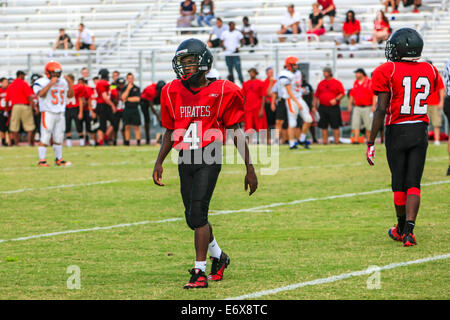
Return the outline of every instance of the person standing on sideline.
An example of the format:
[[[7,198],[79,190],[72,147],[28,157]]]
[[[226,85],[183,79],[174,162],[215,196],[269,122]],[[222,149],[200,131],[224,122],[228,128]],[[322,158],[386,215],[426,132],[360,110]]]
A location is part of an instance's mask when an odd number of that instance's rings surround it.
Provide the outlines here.
[[[121,92],[121,98],[125,105],[123,116],[123,120],[125,127],[125,138],[124,145],[130,145],[131,131],[131,126],[133,126],[138,147],[141,143],[141,134],[140,130],[141,122],[139,108],[141,92],[139,87],[134,84],[134,75],[131,73],[127,73],[127,85]]]
[[[244,119],[245,125],[244,129],[248,135],[247,130],[253,130],[259,132],[262,130],[267,130],[267,124],[265,112],[265,99],[266,93],[264,89],[264,82],[257,78],[258,72],[256,68],[252,68],[248,70],[250,76],[250,80],[243,82],[244,107],[245,117]],[[261,137],[258,137],[260,142],[261,142]]]
[[[72,80],[67,76],[62,77],[62,67],[57,61],[51,61],[45,65],[45,76],[39,79],[34,83],[33,88],[34,92],[39,98],[39,105],[41,113],[41,138],[38,149],[39,158],[38,167],[49,167],[46,158],[46,149],[50,143],[52,138],[55,157],[55,164],[58,166],[68,166],[72,164],[63,160],[62,144],[64,140],[65,128],[65,115],[66,101],[74,96]]]
[[[446,95],[444,101],[444,113],[447,118],[447,122],[450,126],[450,58],[449,58],[444,68],[444,73],[443,71],[444,78],[444,82],[446,93]],[[447,173],[447,176],[450,176],[450,137],[448,140],[448,149],[449,161],[449,165]]]
[[[355,72],[355,77],[356,79],[350,92],[348,108],[349,113],[353,110],[351,125],[355,139],[354,144],[359,143],[361,123],[362,122],[366,131],[366,139],[368,140],[370,136],[371,120],[371,113],[375,111],[376,105],[376,97],[371,89],[372,83],[370,78],[366,74],[364,69],[358,68]]]
[[[445,89],[442,77],[438,73],[438,78],[439,76],[437,91],[431,94],[430,95],[427,102],[428,104],[428,115],[431,121],[434,131],[434,145],[440,145],[440,129],[442,125],[442,117],[441,110],[443,110],[444,105],[445,93]],[[429,63],[432,65],[432,61],[426,61]]]
[[[234,82],[233,68],[235,68],[237,72],[239,80],[243,85],[244,81],[241,69],[241,60],[239,54],[239,48],[244,45],[244,39],[242,33],[235,28],[235,23],[230,21],[229,26],[229,30],[222,32],[221,39],[221,45],[225,52],[225,59],[229,74],[229,80]]]
[[[340,101],[345,95],[345,90],[342,83],[333,77],[331,68],[325,67],[323,70],[323,74],[324,78],[318,85],[315,93],[313,102],[314,108],[313,112],[318,111],[320,118],[318,126],[322,131],[323,144],[328,144],[328,127],[331,126],[333,133],[335,145],[340,143],[340,127],[342,124],[341,116]]]
[[[34,94],[32,89],[24,79],[26,74],[24,71],[19,70],[16,74],[16,79],[8,86],[6,96],[6,101],[9,101],[12,108],[9,129],[13,137],[10,145],[19,144],[19,132],[21,123],[28,136],[28,144],[33,147],[33,138],[35,127],[33,112],[38,115],[39,111],[34,101]]]

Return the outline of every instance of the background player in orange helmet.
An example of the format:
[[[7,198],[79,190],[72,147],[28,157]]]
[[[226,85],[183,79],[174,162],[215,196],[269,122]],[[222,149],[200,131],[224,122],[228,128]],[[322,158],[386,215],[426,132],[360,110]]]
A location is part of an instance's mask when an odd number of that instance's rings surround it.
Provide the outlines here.
[[[62,144],[64,139],[65,127],[65,115],[66,101],[74,96],[72,80],[66,76],[62,77],[62,67],[58,62],[50,61],[45,67],[45,76],[37,80],[33,85],[33,89],[35,93],[39,98],[39,106],[41,113],[41,138],[38,149],[39,155],[39,166],[45,167],[49,166],[46,160],[46,148],[49,144],[51,136],[52,138],[56,165],[61,166],[71,165],[62,158]]]

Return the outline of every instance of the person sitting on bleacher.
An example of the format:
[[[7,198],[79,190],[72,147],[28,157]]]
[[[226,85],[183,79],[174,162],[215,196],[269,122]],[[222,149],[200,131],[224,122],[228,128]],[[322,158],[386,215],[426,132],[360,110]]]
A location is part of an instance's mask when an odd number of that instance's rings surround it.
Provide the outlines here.
[[[325,33],[325,29],[323,25],[323,15],[320,10],[319,5],[318,3],[315,3],[312,5],[313,9],[312,13],[309,15],[308,26],[307,34],[314,34],[318,37],[324,34]],[[308,37],[308,42],[310,39],[310,37]]]
[[[420,0],[402,0],[404,8],[409,6],[414,5],[413,13],[419,13],[418,6],[419,8],[422,4],[422,1]]]
[[[333,0],[317,0],[317,1],[322,8],[322,9],[321,13],[325,16],[328,15],[330,19],[330,27],[329,31],[333,31],[334,27],[334,21],[336,13],[336,7]]]
[[[229,30],[229,26],[223,23],[223,21],[221,18],[217,18],[216,21],[216,25],[212,27],[211,31],[210,32],[209,39],[207,43],[210,48],[214,48],[222,46],[221,45],[221,36],[224,31],[228,31]],[[211,39],[214,37],[215,35],[215,39]]]
[[[376,19],[374,21],[374,29],[373,33],[372,38],[373,47],[376,48],[377,45],[383,41],[386,41],[389,37],[391,30],[388,18],[387,18],[382,10],[381,10],[379,11],[378,11]]]
[[[301,33],[300,22],[300,16],[298,12],[295,12],[293,4],[290,4],[287,9],[288,11],[284,17],[281,22],[281,29],[276,33],[279,35],[300,34]],[[281,36],[279,36],[279,40],[280,42],[284,42],[286,38],[287,37]]]
[[[340,45],[342,43],[351,44],[349,45],[354,46],[358,41],[359,43],[359,35],[361,31],[361,28],[360,23],[355,17],[355,13],[353,10],[349,10],[346,15],[346,20],[343,25],[342,31],[342,35],[336,37],[336,45]]]
[[[214,17],[214,4],[212,0],[205,0],[201,2],[201,6],[200,13],[197,18],[197,22],[199,27],[203,27],[203,22],[209,26],[211,26],[210,20],[211,21]]]
[[[253,26],[249,22],[249,18],[244,16],[243,20],[243,24],[240,28],[240,30],[244,38],[244,45],[249,45],[253,47],[254,46],[258,43],[258,40],[256,36],[256,32]]]
[[[182,28],[186,28],[191,27],[191,22],[194,20],[196,12],[196,6],[195,1],[190,0],[186,0],[181,2],[180,7],[180,16],[178,19],[177,23],[177,27]]]
[[[62,29],[59,29],[59,36],[53,48],[53,50],[61,49],[66,50],[73,48],[73,43],[72,45],[71,38],[66,33],[64,28],[60,28]]]
[[[95,43],[95,37],[93,33],[88,29],[87,29],[83,23],[80,23],[77,35],[76,50],[88,49],[89,50],[96,50],[95,46],[94,41]]]

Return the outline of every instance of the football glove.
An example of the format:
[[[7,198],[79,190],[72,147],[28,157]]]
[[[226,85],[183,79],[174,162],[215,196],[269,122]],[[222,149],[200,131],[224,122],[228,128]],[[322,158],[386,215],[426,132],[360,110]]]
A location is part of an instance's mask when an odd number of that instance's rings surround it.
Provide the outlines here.
[[[366,157],[369,164],[369,165],[373,166],[375,163],[374,164],[375,154],[375,147],[373,143],[368,142],[367,145]]]

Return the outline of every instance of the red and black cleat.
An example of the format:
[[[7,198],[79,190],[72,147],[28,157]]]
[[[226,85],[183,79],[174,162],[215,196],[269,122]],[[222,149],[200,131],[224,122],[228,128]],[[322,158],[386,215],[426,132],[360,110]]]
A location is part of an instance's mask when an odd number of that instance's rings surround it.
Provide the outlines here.
[[[391,227],[388,231],[388,234],[393,240],[398,241],[402,241],[402,237],[399,229],[398,228],[398,223],[395,227]]]
[[[193,269],[189,271],[191,275],[190,281],[184,286],[184,289],[203,288],[207,288],[208,286],[207,278],[205,273],[199,269],[193,268],[195,269]]]
[[[39,161],[38,164],[39,167],[49,167],[49,165],[45,159],[43,159]]]
[[[413,233],[407,233],[409,234],[404,234],[402,237],[403,245],[406,247],[413,246],[417,244],[415,237]]]
[[[230,258],[222,251],[220,259],[211,257],[212,264],[211,268],[211,272],[208,276],[208,280],[215,281],[219,281],[223,279],[224,270],[225,270],[230,263]]]

